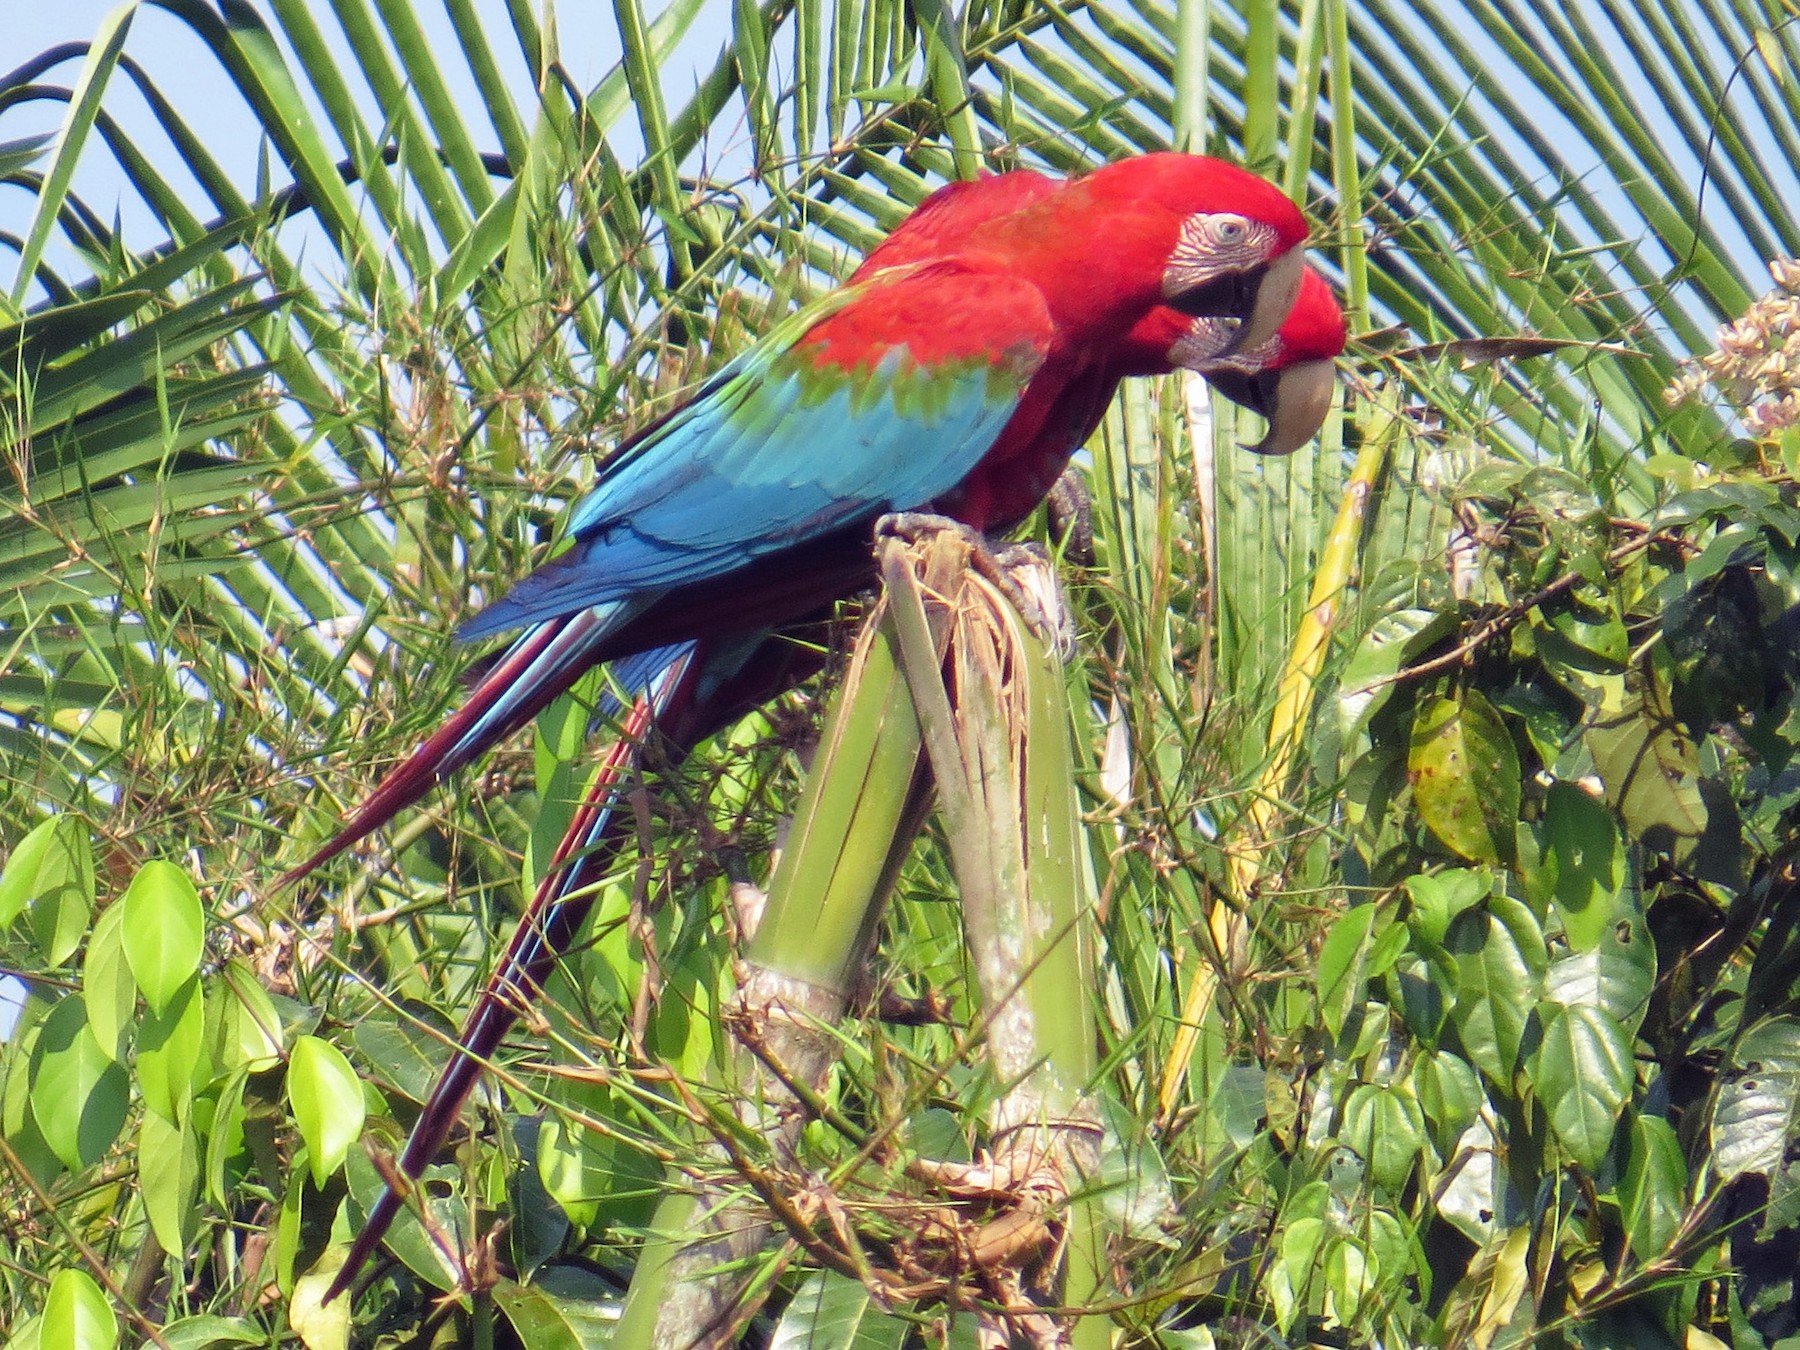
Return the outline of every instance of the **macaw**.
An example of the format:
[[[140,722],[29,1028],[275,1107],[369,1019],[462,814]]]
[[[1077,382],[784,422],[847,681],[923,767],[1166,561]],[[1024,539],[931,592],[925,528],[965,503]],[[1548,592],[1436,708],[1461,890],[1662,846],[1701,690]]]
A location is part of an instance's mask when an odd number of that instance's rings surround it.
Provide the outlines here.
[[[531,909],[506,956],[490,990],[540,980],[585,916],[588,900],[554,901],[581,889],[608,829],[612,791],[651,725],[687,744],[716,723],[730,686],[756,685],[762,634],[862,588],[872,575],[868,532],[885,512],[931,508],[984,531],[1012,525],[1030,511],[1093,428],[1122,376],[1156,364],[1132,339],[1154,314],[1178,337],[1197,321],[1224,319],[1230,326],[1210,357],[1276,337],[1300,286],[1304,219],[1274,187],[1229,165],[1195,156],[1156,155],[1120,162],[1069,184],[1018,174],[947,188],[923,205],[841,289],[783,324],[701,387],[692,400],[623,448],[569,518],[573,545],[463,627],[467,638],[529,625],[456,716],[376,791],[338,836],[283,881],[304,875],[527,720],[593,664],[610,659],[630,696],[620,738]],[[415,1177],[440,1144],[475,1077],[475,1061],[457,1056],[399,1161]],[[463,1047],[485,1057],[513,1019],[503,999],[483,995],[464,1030]],[[369,1216],[328,1297],[350,1284],[399,1207],[391,1191]]]

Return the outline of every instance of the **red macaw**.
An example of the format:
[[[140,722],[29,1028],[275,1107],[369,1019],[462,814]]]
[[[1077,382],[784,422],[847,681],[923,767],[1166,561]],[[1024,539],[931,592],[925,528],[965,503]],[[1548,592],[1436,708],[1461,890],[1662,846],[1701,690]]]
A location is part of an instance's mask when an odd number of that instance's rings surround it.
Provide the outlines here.
[[[1124,161],[1069,184],[1018,174],[946,188],[922,206],[841,290],[779,326],[761,343],[704,384],[691,402],[623,448],[569,520],[574,545],[464,627],[469,638],[531,623],[458,714],[375,792],[340,835],[283,881],[304,875],[531,717],[593,663],[637,654],[620,681],[637,695],[604,775],[548,874],[528,920],[522,923],[490,991],[540,979],[579,926],[589,901],[554,899],[582,890],[607,828],[612,786],[653,722],[692,745],[695,729],[716,724],[722,690],[766,628],[811,613],[869,580],[868,529],[884,511],[934,508],[983,530],[1012,524],[1029,512],[1097,422],[1121,377],[1152,359],[1131,344],[1138,326],[1159,312],[1176,332],[1213,317],[1235,324],[1222,346],[1264,343],[1277,332],[1299,287],[1304,220],[1275,188],[1231,166],[1193,156],[1159,155]],[[457,1056],[400,1159],[414,1177],[440,1145],[476,1074],[474,1061]],[[489,1054],[513,1017],[500,998],[482,996],[461,1041],[475,1055]],[[330,1295],[351,1282],[399,1206],[390,1192],[369,1216]],[[582,861],[559,876],[557,867],[579,851]]]

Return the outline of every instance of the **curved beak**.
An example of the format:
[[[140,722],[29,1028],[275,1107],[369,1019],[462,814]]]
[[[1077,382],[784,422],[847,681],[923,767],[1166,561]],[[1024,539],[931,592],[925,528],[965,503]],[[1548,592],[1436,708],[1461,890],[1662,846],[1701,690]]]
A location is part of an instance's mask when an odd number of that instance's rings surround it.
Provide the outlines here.
[[[1239,317],[1243,318],[1230,351],[1253,350],[1276,335],[1292,309],[1299,293],[1305,264],[1304,250],[1297,246],[1289,249],[1263,268],[1250,313]]]
[[[1319,432],[1332,404],[1336,382],[1335,362],[1328,359],[1299,362],[1280,371],[1261,409],[1268,421],[1268,431],[1262,440],[1246,448],[1259,454],[1279,456],[1290,454],[1308,444]]]

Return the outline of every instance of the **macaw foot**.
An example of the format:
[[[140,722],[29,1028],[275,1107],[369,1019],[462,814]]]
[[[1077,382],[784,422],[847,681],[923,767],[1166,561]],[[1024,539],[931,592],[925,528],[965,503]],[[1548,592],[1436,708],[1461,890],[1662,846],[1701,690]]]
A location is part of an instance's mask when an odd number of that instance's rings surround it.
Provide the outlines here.
[[[1083,475],[1071,467],[1065,470],[1052,487],[1045,501],[1051,535],[1069,561],[1084,567],[1093,567],[1096,561],[1092,521],[1092,504]]]
[[[913,544],[937,534],[950,533],[962,538],[970,552],[970,566],[990,582],[1035,629],[1053,644],[1059,658],[1066,662],[1075,652],[1074,623],[1047,552],[1034,542],[995,547],[980,531],[950,518],[920,511],[886,514],[875,522],[876,539],[894,538]]]

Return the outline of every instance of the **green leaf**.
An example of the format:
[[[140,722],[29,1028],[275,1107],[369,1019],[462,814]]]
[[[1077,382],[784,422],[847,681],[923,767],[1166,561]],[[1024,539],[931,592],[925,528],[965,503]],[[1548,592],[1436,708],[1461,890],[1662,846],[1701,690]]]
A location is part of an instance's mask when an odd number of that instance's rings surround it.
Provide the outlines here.
[[[1416,874],[1405,878],[1404,886],[1412,903],[1407,924],[1417,936],[1432,947],[1441,946],[1451,921],[1480,902],[1493,892],[1495,876],[1491,872],[1469,869],[1449,869],[1435,874]]]
[[[421,1223],[411,1202],[397,1214],[382,1244],[421,1280],[439,1290],[454,1289],[461,1274]],[[466,1241],[470,1202],[464,1192],[461,1168],[433,1163],[425,1168],[414,1194],[439,1232],[451,1235],[454,1241]],[[345,1172],[352,1200],[364,1215],[371,1211],[384,1189],[386,1183],[365,1150],[352,1149],[347,1156]]]
[[[907,1340],[908,1324],[875,1305],[868,1290],[858,1281],[833,1272],[817,1272],[808,1277],[792,1299],[770,1337],[769,1350],[898,1350]]]
[[[1546,964],[1542,937],[1530,913],[1506,897],[1492,897],[1484,909],[1467,911],[1451,923],[1444,946],[1456,965],[1457,983],[1451,1017],[1470,1060],[1502,1086],[1510,1085],[1526,1023],[1537,1002],[1539,978]]]
[[[287,1098],[297,1127],[308,1148],[313,1179],[320,1187],[341,1165],[361,1133],[365,1118],[365,1103],[361,1085],[350,1063],[336,1047],[318,1037],[304,1036],[297,1038],[290,1056],[286,1081]]]
[[[1614,918],[1591,949],[1553,962],[1544,975],[1545,997],[1566,1007],[1589,1006],[1604,1010],[1628,1029],[1634,1029],[1644,1010],[1656,981],[1656,949],[1641,914],[1626,913]]]
[[[0,874],[0,926],[10,924],[23,910],[28,912],[30,930],[47,966],[59,966],[78,949],[87,930],[95,893],[91,838],[80,818],[65,813],[39,824],[19,843]]]
[[[248,1319],[198,1315],[166,1324],[161,1329],[161,1337],[171,1350],[218,1350],[222,1347],[267,1344],[267,1335]]]
[[[222,996],[218,994],[208,1001],[209,1022],[207,1047],[215,1072],[244,1068],[255,1073],[274,1066],[283,1051],[281,1018],[269,994],[243,959],[233,957],[223,969],[225,988]]]
[[[1416,807],[1422,820],[1446,846],[1473,862],[1497,862],[1511,858],[1522,790],[1518,753],[1502,720],[1485,697],[1471,688],[1453,696],[1426,699],[1415,715],[1408,761]]]
[[[0,142],[0,178],[5,178],[28,166],[41,156],[56,138],[51,134],[42,134]]]
[[[83,1000],[77,995],[63,998],[47,1016],[33,1050],[31,1066],[31,1109],[46,1143],[69,1171],[77,1171],[99,1160],[123,1127],[129,1100],[129,1084],[125,1071],[105,1053],[89,1027]]]
[[[521,1343],[537,1350],[586,1350],[591,1346],[611,1344],[620,1302],[611,1287],[590,1272],[567,1267],[555,1267],[543,1270],[530,1286],[504,1279],[497,1281],[492,1291],[495,1303],[518,1334]]]
[[[1686,1198],[1688,1174],[1684,1153],[1673,1127],[1663,1118],[1640,1113],[1633,1118],[1625,1175],[1618,1190],[1623,1224],[1630,1246],[1640,1261],[1649,1262],[1664,1255],[1690,1210]]]
[[[154,860],[141,867],[121,901],[126,914],[123,941],[131,970],[155,1015],[163,1013],[199,969],[204,949],[204,915],[195,885],[182,870],[166,861]]]
[[[187,1121],[196,1090],[211,1078],[211,1066],[205,1062],[205,1000],[198,975],[191,976],[161,1014],[147,1014],[139,1031],[135,1064],[137,1080],[146,1106],[172,1124]]]
[[[39,1331],[40,1345],[58,1350],[113,1350],[118,1341],[117,1321],[112,1308],[97,1282],[83,1269],[61,1269],[52,1276],[46,1296]]]
[[[1369,1173],[1376,1183],[1397,1194],[1428,1145],[1425,1124],[1418,1100],[1403,1086],[1366,1084],[1354,1088],[1345,1102],[1340,1140],[1358,1152],[1369,1163]]]
[[[248,1151],[245,1131],[247,1072],[241,1068],[230,1072],[218,1090],[211,1121],[206,1131],[206,1153],[204,1161],[204,1178],[208,1200],[223,1211],[230,1208]]]
[[[123,1063],[129,1039],[125,1032],[136,1022],[137,988],[126,959],[122,939],[123,907],[115,903],[106,908],[95,923],[83,964],[83,995],[91,1028],[97,1041],[111,1058]]]
[[[1320,953],[1316,976],[1321,1016],[1334,1039],[1340,1036],[1351,1009],[1361,1005],[1364,977],[1370,934],[1377,912],[1373,903],[1351,907],[1335,920]]]
[[[1626,851],[1610,810],[1573,784],[1558,782],[1546,796],[1543,815],[1544,843],[1542,864],[1553,902],[1562,918],[1570,946],[1579,953],[1595,948],[1620,910],[1626,884]]]
[[[626,1139],[588,1128],[563,1110],[548,1111],[538,1141],[538,1174],[548,1194],[561,1205],[573,1223],[590,1227],[600,1221],[626,1225],[648,1221],[654,1204],[654,1192],[662,1177],[662,1168],[642,1149],[632,1147]],[[578,1112],[604,1121],[618,1113],[605,1089],[597,1085],[558,1081],[552,1085],[552,1098]]]
[[[141,1181],[140,1192],[152,1229],[164,1251],[178,1256],[186,1252],[197,1231],[199,1216],[195,1206],[199,1182],[200,1163],[198,1142],[189,1123],[171,1124],[155,1111],[145,1111],[140,1124],[137,1156]]]
[[[1635,1069],[1628,1037],[1615,1019],[1597,1006],[1577,1006],[1557,1009],[1546,1017],[1536,1063],[1534,1087],[1550,1118],[1554,1132],[1578,1163],[1592,1171],[1608,1151],[1619,1116],[1635,1083]]]
[[[1747,1173],[1771,1174],[1782,1165],[1787,1148],[1795,1141],[1800,1124],[1800,1017],[1782,1016],[1764,1021],[1745,1034],[1733,1050],[1731,1067],[1718,1087],[1712,1122],[1712,1169],[1722,1182]]]
[[[87,56],[70,96],[54,154],[36,193],[37,208],[24,243],[20,248],[16,277],[10,299],[15,308],[22,307],[67,196],[84,145],[100,113],[101,96],[118,61],[129,27],[138,7],[134,0],[115,8],[106,15],[87,49]]]
[[[1681,858],[1704,833],[1710,816],[1700,791],[1698,747],[1669,717],[1656,715],[1648,704],[1640,701],[1623,714],[1591,726],[1585,735],[1610,804],[1619,812],[1631,837],[1640,839],[1649,847]]]
[[[1465,1060],[1447,1051],[1421,1053],[1412,1068],[1412,1079],[1419,1104],[1426,1118],[1435,1126],[1441,1154],[1449,1156],[1449,1146],[1476,1117],[1485,1098],[1478,1074]]]
[[[1397,686],[1392,679],[1404,665],[1455,630],[1455,617],[1450,613],[1418,608],[1391,611],[1378,618],[1362,639],[1340,678],[1337,698],[1339,715],[1346,738],[1364,726],[1390,698]]]

